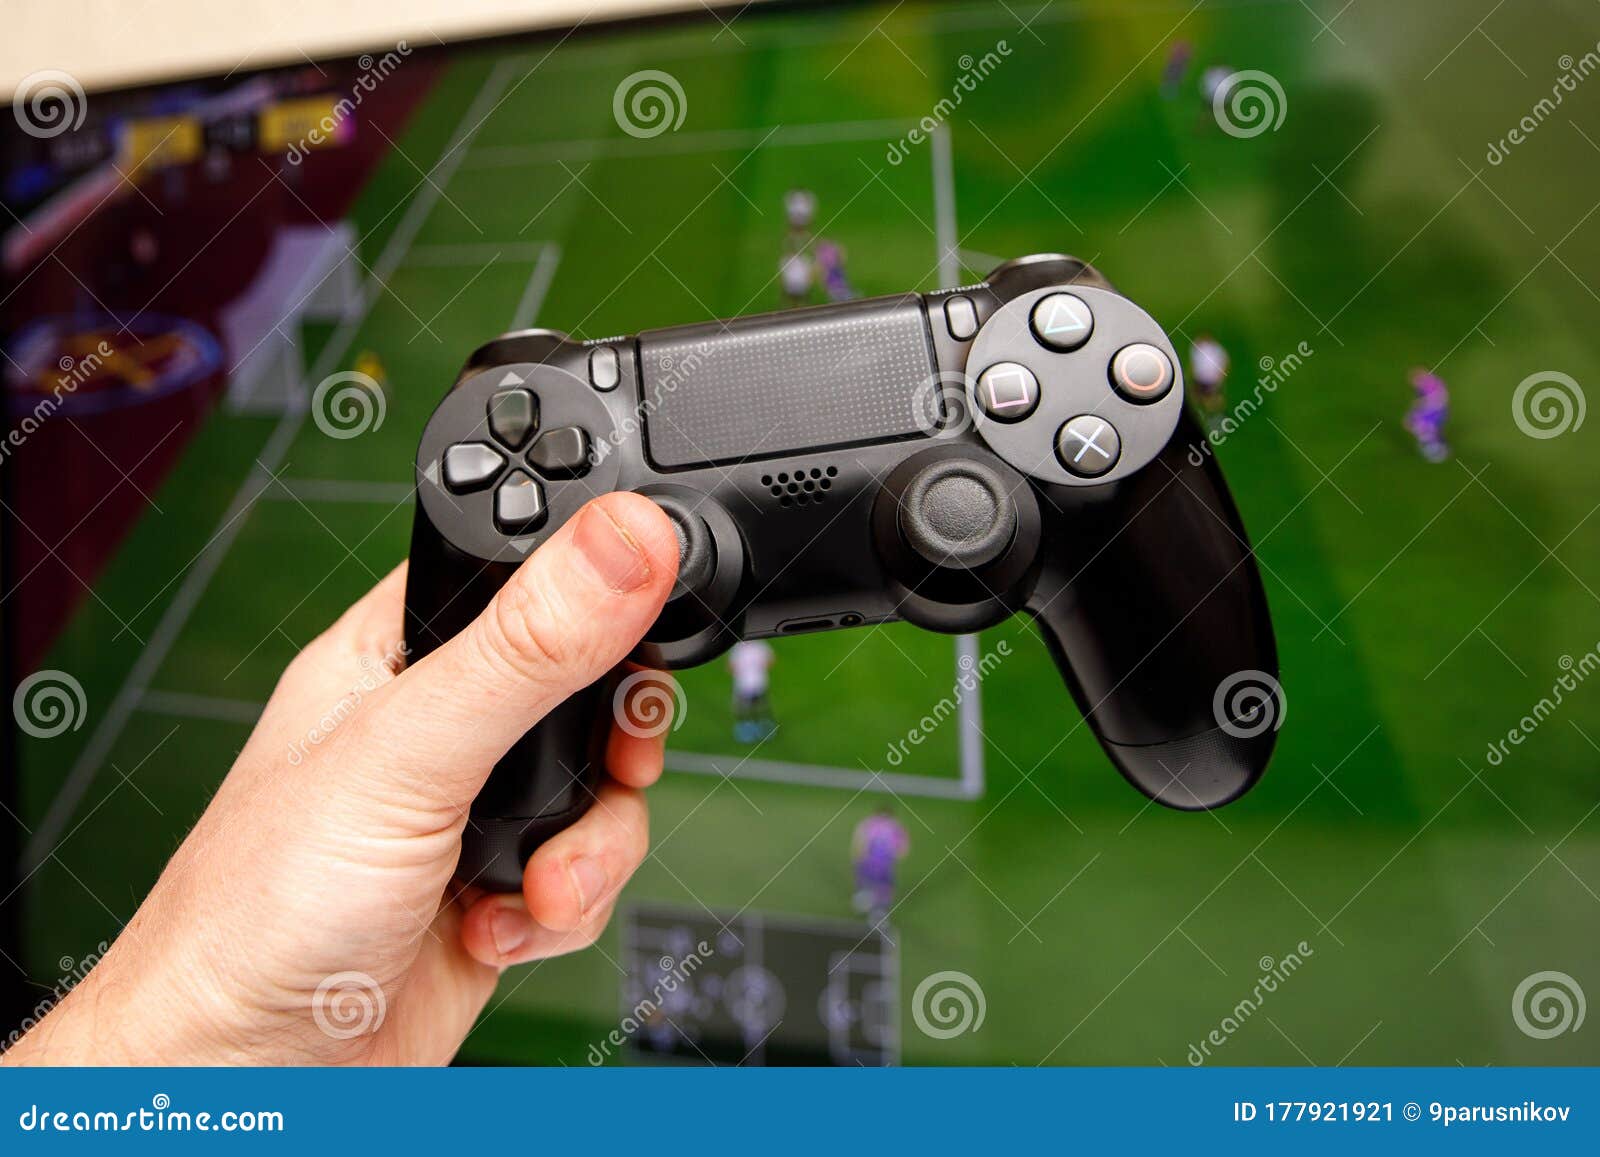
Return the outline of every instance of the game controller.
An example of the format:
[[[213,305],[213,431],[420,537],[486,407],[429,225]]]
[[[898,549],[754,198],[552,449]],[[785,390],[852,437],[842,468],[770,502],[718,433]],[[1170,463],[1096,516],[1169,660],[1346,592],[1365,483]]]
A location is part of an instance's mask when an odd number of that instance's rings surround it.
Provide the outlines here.
[[[1005,262],[982,285],[810,307],[577,343],[552,330],[515,331],[477,349],[425,427],[416,460],[417,503],[406,597],[406,636],[413,661],[463,629],[532,551],[592,497],[625,488],[652,497],[672,521],[681,548],[678,578],[663,612],[631,658],[650,667],[685,668],[713,660],[736,641],[899,621],[946,633],[978,632],[1022,610],[1033,615],[1080,712],[1112,763],[1145,795],[1174,809],[1212,809],[1245,793],[1263,774],[1277,736],[1260,715],[1277,707],[1223,693],[1244,672],[1276,688],[1277,662],[1267,603],[1246,533],[1213,456],[1187,452],[1204,439],[1185,410],[1180,362],[1161,326],[1083,261],[1045,254]],[[516,890],[533,849],[580,817],[594,799],[620,671],[564,702],[510,750],[475,801],[463,840],[460,879],[491,889]]]

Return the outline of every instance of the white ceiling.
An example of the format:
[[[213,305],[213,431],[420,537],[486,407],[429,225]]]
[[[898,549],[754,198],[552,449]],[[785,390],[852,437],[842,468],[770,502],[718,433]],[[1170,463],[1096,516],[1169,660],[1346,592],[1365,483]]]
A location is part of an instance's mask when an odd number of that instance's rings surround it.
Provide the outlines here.
[[[0,88],[11,97],[25,77],[46,70],[65,71],[87,90],[184,75],[207,74],[359,52],[405,41],[413,47],[496,32],[568,27],[650,13],[705,8],[699,0],[3,0],[5,33],[0,39]]]

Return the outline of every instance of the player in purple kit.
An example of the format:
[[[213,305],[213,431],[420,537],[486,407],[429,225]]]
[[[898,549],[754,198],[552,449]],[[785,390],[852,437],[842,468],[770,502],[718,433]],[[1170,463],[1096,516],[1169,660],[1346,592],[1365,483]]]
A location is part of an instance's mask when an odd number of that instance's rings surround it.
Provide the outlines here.
[[[1416,394],[1416,399],[1404,418],[1405,427],[1416,439],[1419,452],[1430,462],[1446,461],[1450,453],[1443,431],[1449,412],[1449,399],[1446,384],[1439,376],[1422,367],[1415,367],[1408,376]]]
[[[853,835],[853,855],[857,890],[854,899],[856,909],[878,919],[886,915],[892,905],[897,865],[909,852],[909,835],[888,806],[883,806],[858,824]]]
[[[815,263],[829,302],[853,301],[858,295],[848,279],[844,265],[844,250],[835,242],[824,240],[818,242],[815,248]]]
[[[1188,70],[1193,54],[1192,46],[1187,40],[1179,39],[1172,43],[1162,72],[1161,95],[1168,100],[1174,99],[1178,94],[1184,77]]]

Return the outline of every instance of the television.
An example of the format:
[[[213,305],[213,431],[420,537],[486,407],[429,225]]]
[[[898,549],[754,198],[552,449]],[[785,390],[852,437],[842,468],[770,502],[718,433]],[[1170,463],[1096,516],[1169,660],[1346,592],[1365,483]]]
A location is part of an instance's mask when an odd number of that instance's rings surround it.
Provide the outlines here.
[[[1179,349],[1205,447],[1224,467],[1267,586],[1283,665],[1277,754],[1257,789],[1215,813],[1169,812],[1127,788],[1082,724],[1035,629],[1021,618],[966,638],[886,625],[776,640],[767,718],[753,732],[736,713],[724,663],[679,673],[685,700],[652,801],[654,847],[596,947],[508,972],[460,1056],[468,1064],[1595,1064],[1597,1035],[1571,1031],[1600,953],[1600,657],[1600,546],[1587,392],[1600,378],[1595,333],[1600,46],[1575,9],[1536,1],[1465,30],[1449,3],[1375,9],[1272,3],[1089,6],[970,3],[767,5],[430,46],[389,43],[355,56],[98,92],[54,76],[0,128],[6,435],[1,445],[6,768],[0,870],[9,1025],[22,1030],[94,966],[227,772],[285,664],[408,551],[418,434],[470,351],[503,331],[545,325],[584,339],[828,299],[958,286],[1021,254],[1064,251],[1090,261],[1161,323]],[[911,840],[886,920],[856,910],[853,828],[887,805]],[[827,244],[827,270],[786,291],[781,269]],[[711,959],[666,996],[661,984],[702,941]]]

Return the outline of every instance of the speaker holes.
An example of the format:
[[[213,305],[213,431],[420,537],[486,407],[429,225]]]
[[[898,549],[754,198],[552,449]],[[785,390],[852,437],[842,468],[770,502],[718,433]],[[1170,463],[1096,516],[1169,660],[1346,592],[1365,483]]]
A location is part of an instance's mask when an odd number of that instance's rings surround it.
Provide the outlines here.
[[[778,502],[781,507],[800,507],[824,502],[824,491],[829,490],[832,484],[831,480],[838,475],[838,468],[832,467],[802,466],[793,469],[761,476],[761,483]]]

